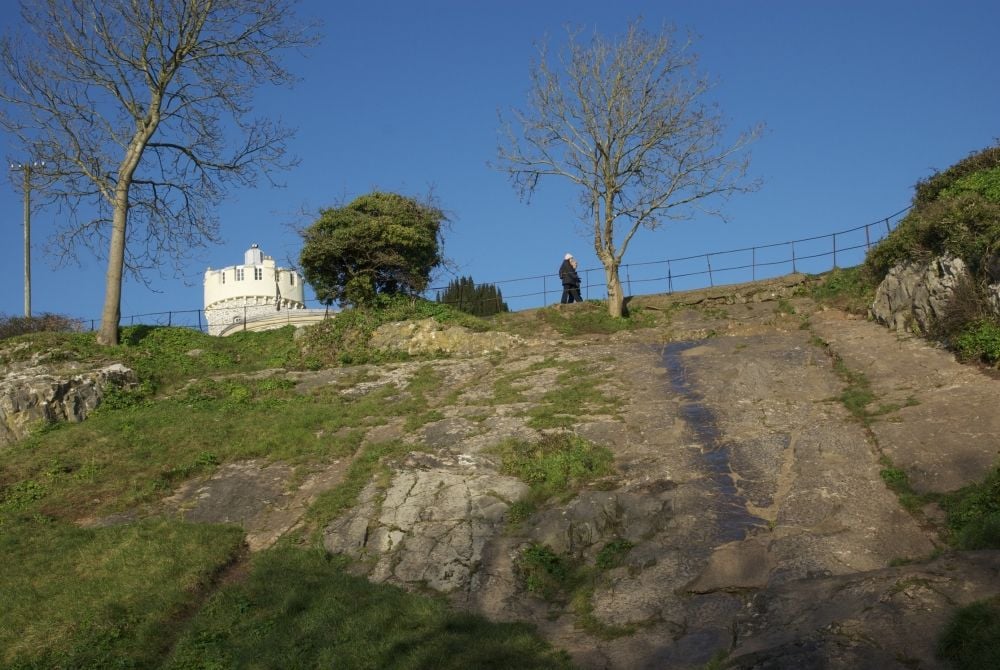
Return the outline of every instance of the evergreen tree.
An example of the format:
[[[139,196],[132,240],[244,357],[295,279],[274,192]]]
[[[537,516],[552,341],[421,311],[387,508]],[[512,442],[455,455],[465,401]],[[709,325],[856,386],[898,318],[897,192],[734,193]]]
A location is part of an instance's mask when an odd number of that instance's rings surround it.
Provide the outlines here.
[[[443,292],[437,292],[437,302],[451,305],[451,306],[476,316],[486,316],[509,311],[507,304],[503,302],[501,290],[492,284],[482,284],[477,286],[471,276],[452,280]]]

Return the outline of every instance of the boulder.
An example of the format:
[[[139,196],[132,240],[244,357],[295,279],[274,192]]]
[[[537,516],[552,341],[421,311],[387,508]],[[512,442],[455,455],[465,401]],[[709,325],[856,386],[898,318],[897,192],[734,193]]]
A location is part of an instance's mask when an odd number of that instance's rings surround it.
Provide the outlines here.
[[[9,370],[0,384],[0,448],[26,436],[34,425],[67,421],[72,422],[82,422],[100,403],[108,386],[131,387],[137,383],[135,372],[121,364],[116,363],[100,369],[81,372],[71,370],[59,372],[43,365]]]
[[[968,277],[968,270],[962,258],[946,255],[930,259],[905,262],[892,268],[877,289],[874,301],[870,309],[870,316],[876,321],[898,332],[902,331],[927,333],[936,319],[942,316],[959,282]]]

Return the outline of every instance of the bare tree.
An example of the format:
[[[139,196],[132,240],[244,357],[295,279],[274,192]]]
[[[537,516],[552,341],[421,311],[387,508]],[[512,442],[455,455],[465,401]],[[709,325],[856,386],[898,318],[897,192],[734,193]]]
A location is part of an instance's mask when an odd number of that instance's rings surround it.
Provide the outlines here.
[[[107,258],[106,291],[98,342],[117,344],[123,273],[142,278],[144,271],[181,258],[193,248],[218,240],[218,222],[212,207],[234,186],[247,186],[295,163],[285,153],[292,131],[269,119],[251,117],[253,92],[261,83],[288,84],[294,79],[277,59],[283,51],[313,43],[313,27],[294,21],[294,0],[21,0],[24,34],[0,39],[0,62],[5,79],[0,95],[0,125],[13,135],[24,155],[46,159],[46,194],[68,214],[55,243],[64,256],[75,257],[83,247]]]
[[[502,137],[498,152],[501,169],[508,173],[523,199],[529,199],[543,176],[556,175],[581,187],[580,203],[584,220],[592,221],[594,248],[606,271],[609,313],[616,317],[623,315],[624,297],[618,272],[628,245],[639,228],[657,229],[664,220],[690,219],[699,211],[722,216],[713,204],[735,193],[757,189],[758,183],[745,181],[749,158],[747,147],[763,130],[759,125],[725,144],[722,117],[706,97],[712,83],[696,71],[696,57],[691,51],[692,39],[678,40],[674,28],[667,26],[657,35],[644,32],[637,21],[632,23],[623,37],[611,42],[596,33],[586,45],[578,42],[579,32],[569,31],[567,46],[559,53],[556,64],[550,63],[545,45],[540,48],[540,60],[532,69],[527,109],[512,111],[518,132],[502,118]]]

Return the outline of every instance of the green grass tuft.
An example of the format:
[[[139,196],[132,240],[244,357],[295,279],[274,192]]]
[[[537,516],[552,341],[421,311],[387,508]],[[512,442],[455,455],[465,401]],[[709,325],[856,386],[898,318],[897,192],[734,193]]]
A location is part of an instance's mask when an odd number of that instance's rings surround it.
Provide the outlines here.
[[[990,601],[980,601],[960,609],[955,613],[938,642],[938,656],[957,670],[981,670],[1000,667],[1000,604],[995,599]]]
[[[613,471],[613,455],[609,449],[591,443],[576,435],[560,433],[545,435],[537,444],[513,438],[505,440],[496,449],[501,458],[503,472],[520,478],[532,488],[534,500],[541,501],[554,497],[562,498],[571,495],[588,482],[599,477],[609,474]]]
[[[941,502],[942,508],[946,511],[953,542],[957,548],[969,550],[984,549],[1000,549],[1000,468],[995,468],[982,482],[968,486],[945,497]]]

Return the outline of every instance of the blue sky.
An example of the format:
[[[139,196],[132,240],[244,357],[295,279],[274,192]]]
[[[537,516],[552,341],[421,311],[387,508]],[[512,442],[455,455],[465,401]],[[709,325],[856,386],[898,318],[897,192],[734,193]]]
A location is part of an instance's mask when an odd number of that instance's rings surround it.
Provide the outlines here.
[[[651,30],[666,21],[696,33],[700,67],[719,82],[712,93],[734,133],[762,121],[768,129],[754,146],[751,174],[765,181],[760,192],[736,197],[726,206],[729,222],[705,217],[637,235],[625,262],[641,263],[822,235],[880,220],[909,204],[914,183],[1000,138],[1000,87],[998,83],[1000,4],[992,0],[921,1],[662,1],[469,1],[306,0],[299,11],[324,22],[322,43],[303,54],[288,54],[285,63],[303,79],[293,90],[261,88],[257,108],[299,129],[291,148],[302,163],[284,176],[286,187],[238,191],[219,206],[224,243],[205,250],[185,264],[181,277],[150,275],[155,291],[129,280],[124,287],[122,315],[201,308],[203,269],[241,262],[243,251],[254,241],[283,265],[297,258],[301,242],[293,229],[315,220],[308,214],[376,189],[423,196],[431,189],[453,221],[445,236],[445,252],[462,273],[489,282],[555,273],[565,251],[574,252],[585,269],[599,267],[590,239],[575,213],[575,192],[556,181],[542,182],[530,205],[521,202],[505,176],[487,165],[496,155],[498,112],[524,103],[537,42],[545,36],[557,47],[568,23],[615,36],[639,15]],[[62,313],[86,319],[100,317],[105,264],[88,257],[80,265],[54,269],[42,250],[57,213],[43,209],[33,212],[33,311]],[[7,182],[0,186],[0,255],[8,285],[0,294],[0,313],[20,315],[23,306],[22,201]],[[541,290],[541,280],[500,285],[506,296]],[[17,19],[10,0],[2,0],[4,31]],[[511,301],[514,308],[540,304],[540,296]],[[5,157],[18,158],[15,148],[4,145]]]

